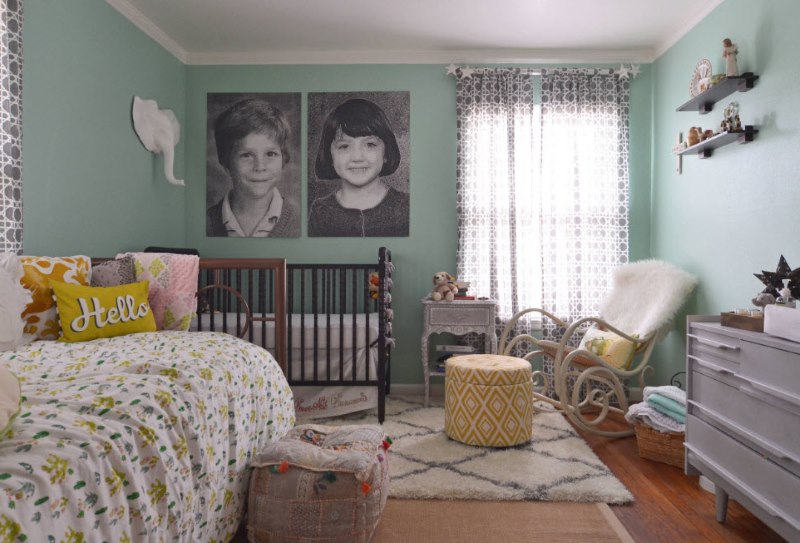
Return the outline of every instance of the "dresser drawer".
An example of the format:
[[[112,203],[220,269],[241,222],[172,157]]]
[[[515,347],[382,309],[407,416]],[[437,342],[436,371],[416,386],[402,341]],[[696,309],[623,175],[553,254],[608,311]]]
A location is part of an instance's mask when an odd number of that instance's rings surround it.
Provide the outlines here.
[[[688,349],[689,355],[720,367],[736,371],[739,367],[742,353],[742,341],[737,338],[695,327],[691,327],[687,335]]]
[[[712,471],[773,516],[782,519],[796,529],[800,529],[800,502],[797,498],[800,494],[800,479],[718,430],[690,414],[687,418],[687,441],[685,445],[690,464]],[[694,457],[703,465],[697,466]]]
[[[752,382],[753,386],[763,392],[772,394],[788,402],[800,407],[800,354],[747,341],[743,341],[742,349],[741,374]]]
[[[796,413],[781,408],[779,403],[767,401],[755,391],[750,388],[746,381],[734,378],[723,381],[708,375],[703,370],[695,369],[692,373],[692,387],[689,399],[689,412],[702,418],[706,421],[769,455],[777,463],[800,477],[800,416]]]

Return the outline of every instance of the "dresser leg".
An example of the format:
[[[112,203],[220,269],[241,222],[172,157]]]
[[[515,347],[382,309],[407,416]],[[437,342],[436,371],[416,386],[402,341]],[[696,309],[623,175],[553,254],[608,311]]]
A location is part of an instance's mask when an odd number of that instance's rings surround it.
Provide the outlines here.
[[[728,500],[728,495],[719,485],[715,485],[716,509],[716,520],[721,523],[724,523],[726,519]]]

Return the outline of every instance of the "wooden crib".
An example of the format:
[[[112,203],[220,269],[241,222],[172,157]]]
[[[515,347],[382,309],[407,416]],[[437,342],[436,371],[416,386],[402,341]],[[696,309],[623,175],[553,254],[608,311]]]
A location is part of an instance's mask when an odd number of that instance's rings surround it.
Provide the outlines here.
[[[390,250],[381,247],[377,262],[360,264],[288,264],[282,259],[201,258],[196,330],[224,331],[266,348],[275,356],[298,397],[303,387],[367,387],[376,389],[379,421],[383,422],[385,415],[385,395],[389,392],[391,351],[393,346],[391,297],[393,265]]]

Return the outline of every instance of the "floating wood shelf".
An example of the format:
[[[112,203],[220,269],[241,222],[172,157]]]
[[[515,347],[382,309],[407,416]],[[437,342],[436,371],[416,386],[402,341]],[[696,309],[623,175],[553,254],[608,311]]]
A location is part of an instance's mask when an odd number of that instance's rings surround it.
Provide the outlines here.
[[[685,149],[678,153],[678,155],[696,154],[701,158],[706,158],[711,157],[714,149],[727,145],[734,142],[743,143],[748,143],[754,140],[754,136],[759,131],[750,125],[746,125],[743,130],[723,132]]]
[[[746,92],[752,89],[755,82],[759,77],[751,72],[747,72],[739,76],[735,76],[727,77],[677,108],[677,111],[697,111],[701,114],[705,114],[711,112],[715,103],[724,98],[737,91],[742,92]]]

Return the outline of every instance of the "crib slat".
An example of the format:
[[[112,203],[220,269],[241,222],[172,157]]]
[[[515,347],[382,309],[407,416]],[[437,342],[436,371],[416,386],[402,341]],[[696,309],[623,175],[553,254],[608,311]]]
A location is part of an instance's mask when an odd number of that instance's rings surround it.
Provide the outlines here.
[[[253,276],[255,272],[254,270],[248,270],[247,277],[248,290],[247,297],[247,302],[251,312],[253,311],[253,291],[254,285]],[[248,340],[252,343],[254,343],[254,323],[251,323],[248,333]],[[265,328],[265,323],[262,323],[262,328]],[[262,344],[262,347],[266,348],[266,346]]]
[[[370,348],[369,341],[369,268],[364,268],[364,287],[361,291],[361,294],[364,298],[364,351],[366,354],[365,360],[366,366],[364,370],[368,382],[370,378],[369,363]],[[355,357],[355,350],[353,353],[353,357]]]
[[[329,269],[325,271],[325,288],[326,296],[324,296],[325,301],[326,319],[326,375],[327,379],[331,379],[331,359],[330,355],[331,333],[331,316],[332,294],[332,279],[333,271]]]
[[[293,330],[292,321],[294,302],[294,281],[295,275],[293,271],[289,271],[287,311],[287,338],[288,346],[287,350],[288,378],[292,380],[293,372]],[[301,374],[300,380],[301,382],[303,377]]]
[[[313,326],[313,376],[314,380],[318,380],[318,369],[319,363],[318,350],[319,346],[318,335],[319,331],[318,320],[318,294],[317,271],[318,270],[314,269],[311,272],[311,280],[312,298],[311,303]]]
[[[241,301],[239,297],[235,297],[236,309],[236,335],[238,338],[241,334]],[[242,279],[241,270],[236,270],[235,274],[236,280],[236,290],[241,296],[242,284]],[[232,298],[231,302],[232,304],[234,300]]]
[[[344,342],[344,316],[346,292],[346,275],[347,273],[345,268],[340,267],[339,282],[339,362],[339,381],[343,383],[344,379],[343,348]]]
[[[353,382],[358,381],[356,374],[357,373],[355,352],[356,344],[356,339],[358,336],[358,330],[356,326],[356,313],[358,310],[358,300],[355,299],[358,298],[358,288],[356,285],[357,280],[356,277],[356,270],[353,270],[353,290],[350,295],[352,299],[351,305],[353,314],[353,342],[352,346],[353,354]]]
[[[305,365],[305,312],[306,314],[305,303],[306,300],[305,291],[306,284],[305,279],[305,270],[301,268],[300,273],[300,352],[301,380],[306,380]]]

